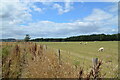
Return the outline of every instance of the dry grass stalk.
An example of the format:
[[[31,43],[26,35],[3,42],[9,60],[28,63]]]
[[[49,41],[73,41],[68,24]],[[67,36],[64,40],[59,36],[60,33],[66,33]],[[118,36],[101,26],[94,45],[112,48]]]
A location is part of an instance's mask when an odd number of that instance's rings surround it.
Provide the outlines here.
[[[7,70],[5,71],[7,71],[4,76],[7,78],[9,77],[10,73],[10,72],[11,60],[9,60],[8,63]]]
[[[37,55],[36,53],[37,49],[37,44],[35,43],[36,44],[32,44],[31,48],[31,52],[33,56],[32,59],[32,60],[36,60],[35,59]]]
[[[94,67],[93,68],[93,78],[95,79],[100,77],[99,73],[100,71],[100,66],[102,65],[102,61],[99,61],[97,65]]]
[[[15,45],[15,46],[14,50],[13,50],[16,56],[20,56],[20,50],[19,45]]]
[[[101,76],[102,75],[98,73],[100,73],[100,66],[102,65],[102,61],[100,61],[102,60],[98,61],[97,65],[93,67],[90,71],[91,72],[89,72],[86,74],[82,73],[84,72],[82,67],[82,69],[80,69],[79,75],[79,79],[82,80],[80,79],[85,78],[85,80],[96,79],[100,78]]]
[[[98,78],[99,76],[95,74],[98,73],[99,73],[102,62],[100,61],[95,68],[92,68],[90,72],[87,74],[85,74],[83,68],[78,69],[74,69],[72,65],[64,62],[64,60],[63,62],[61,57],[61,59],[62,65],[59,64],[58,57],[53,53],[56,53],[52,50],[48,50],[44,52],[44,47],[43,45],[39,45],[35,43],[30,43],[30,42],[28,43],[20,43],[15,45],[15,47],[14,48],[13,43],[11,44],[13,48],[13,49],[7,57],[6,55],[8,62],[4,61],[3,66],[3,77],[8,77],[13,78],[17,77],[18,78],[22,77],[24,78],[28,77],[29,78],[77,78],[81,79],[84,78],[88,79],[93,78]],[[30,57],[34,57],[34,61],[30,59],[32,58]],[[39,59],[35,60],[37,56],[38,58]],[[10,65],[8,67],[7,69],[7,64]],[[8,70],[8,72],[5,70],[10,69],[12,70]],[[6,44],[9,45],[9,44],[10,43]],[[17,55],[12,55],[15,54]],[[25,70],[24,68],[25,65]],[[47,54],[44,54],[45,53]],[[10,60],[12,61],[9,61]]]
[[[80,68],[79,75],[79,80],[81,80],[83,75],[83,68]]]

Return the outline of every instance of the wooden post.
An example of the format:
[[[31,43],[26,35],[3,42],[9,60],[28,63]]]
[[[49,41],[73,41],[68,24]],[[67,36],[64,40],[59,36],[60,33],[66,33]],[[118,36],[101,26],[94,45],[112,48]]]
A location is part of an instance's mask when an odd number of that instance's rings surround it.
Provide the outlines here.
[[[95,67],[98,63],[98,58],[94,58],[92,59],[93,67]]]
[[[97,63],[98,65],[98,58],[94,58],[92,59],[93,67],[93,78],[96,80],[98,76]]]
[[[60,60],[61,56],[60,53],[60,49],[58,49],[58,51],[59,63],[60,65]]]

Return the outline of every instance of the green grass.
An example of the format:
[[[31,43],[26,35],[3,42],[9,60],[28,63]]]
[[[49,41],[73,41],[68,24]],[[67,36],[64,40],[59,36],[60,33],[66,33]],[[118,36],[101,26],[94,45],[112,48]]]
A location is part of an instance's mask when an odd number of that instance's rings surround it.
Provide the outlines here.
[[[117,69],[116,67],[118,64],[118,42],[116,41],[99,41],[95,42],[88,42],[88,44],[87,45],[81,44],[79,43],[81,42],[39,42],[40,44],[44,44],[49,45],[47,46],[56,50],[59,49],[61,49],[61,54],[63,59],[70,62],[74,65],[75,64],[79,65],[84,66],[85,69],[90,68],[88,67],[92,66],[92,58],[96,58],[96,57],[102,60],[103,60],[102,71],[102,73],[106,73],[106,77],[115,77],[117,76],[113,73],[116,73]],[[100,47],[104,47],[105,49],[105,51],[103,52],[98,52],[98,50]],[[106,63],[107,61],[112,61],[107,63]],[[113,70],[114,69],[116,70]]]

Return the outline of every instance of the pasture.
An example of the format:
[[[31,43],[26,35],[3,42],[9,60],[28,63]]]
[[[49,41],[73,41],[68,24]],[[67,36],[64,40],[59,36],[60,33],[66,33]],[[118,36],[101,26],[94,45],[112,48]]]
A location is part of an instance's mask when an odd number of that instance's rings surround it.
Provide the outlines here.
[[[81,45],[80,42],[5,42],[0,45],[0,49],[1,51],[0,53],[2,57],[2,77],[5,78],[94,78],[96,70],[98,71],[98,78],[114,78],[118,77],[118,43],[117,41],[97,42],[87,42],[86,46],[83,41]],[[95,69],[93,68],[92,59],[94,58],[98,58],[99,60],[98,64],[101,64]],[[98,50],[100,47],[104,47],[104,51],[102,52],[98,52]],[[102,59],[102,65],[101,63],[100,59],[101,61]],[[59,54],[60,52],[60,56]]]
[[[101,68],[101,72],[106,75],[104,76],[108,78],[115,77],[117,77],[118,73],[118,41],[97,41],[95,42],[88,42],[87,45],[81,44],[79,43],[81,42],[39,42],[39,44],[43,44],[47,45],[51,48],[57,51],[59,48],[61,51],[62,59],[66,61],[68,61],[74,65],[80,66],[84,67],[85,70],[88,70],[92,65],[92,58],[98,58],[103,61],[102,67]],[[100,47],[104,47],[105,51],[104,49],[104,52],[98,52],[98,50]],[[84,43],[83,41],[82,43]]]
[[[2,78],[79,78],[79,74],[80,69],[74,69],[72,65],[68,63],[63,62],[61,61],[62,64],[59,63],[58,57],[55,53],[54,55],[54,51],[50,49],[45,47],[44,45],[40,45],[35,43],[29,42],[19,42],[21,43],[15,42],[4,42],[0,47],[2,46],[0,54],[2,54],[2,67],[1,66],[0,69],[2,68],[2,74]],[[86,77],[86,75],[82,75],[82,77]]]

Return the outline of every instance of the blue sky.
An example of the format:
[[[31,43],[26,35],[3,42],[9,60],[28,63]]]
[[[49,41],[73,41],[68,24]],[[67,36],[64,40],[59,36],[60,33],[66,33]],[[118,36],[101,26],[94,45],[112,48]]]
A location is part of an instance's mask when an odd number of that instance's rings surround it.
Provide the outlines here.
[[[44,5],[40,2],[35,2],[37,3],[34,3],[37,7],[42,8],[46,8],[46,7],[50,9],[51,10],[47,10],[47,8],[43,13],[39,13],[35,11],[34,11],[30,14],[34,15],[32,17],[33,21],[41,21],[45,20],[61,23],[66,22],[70,22],[75,20],[84,18],[85,17],[90,15],[88,14],[92,14],[91,13],[94,8],[96,8],[104,10],[108,11],[107,10],[106,8],[112,5],[116,4],[117,3],[105,2],[87,2],[83,3],[81,2],[77,2],[73,3],[73,7],[74,7],[70,12],[59,15],[61,14],[58,14],[57,9],[52,9],[51,6],[46,6]],[[62,2],[54,2],[63,6],[64,6],[64,3]]]
[[[91,34],[98,34],[102,33],[109,34],[117,33],[118,31],[118,13],[117,15],[118,9],[117,11],[118,7],[117,2],[73,2],[26,2],[22,2],[18,1],[20,2],[6,2],[0,3],[2,6],[2,8],[0,12],[0,18],[2,18],[2,37],[5,38],[15,38],[20,39],[24,38],[25,34],[30,34],[31,38],[42,38],[40,37],[47,38],[60,38],[73,36]]]

